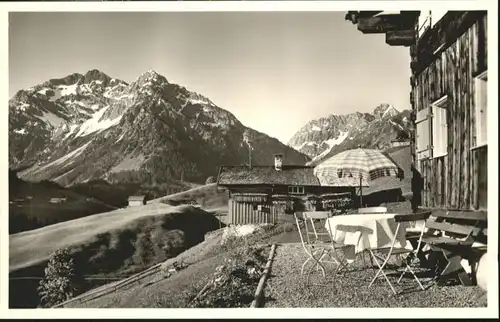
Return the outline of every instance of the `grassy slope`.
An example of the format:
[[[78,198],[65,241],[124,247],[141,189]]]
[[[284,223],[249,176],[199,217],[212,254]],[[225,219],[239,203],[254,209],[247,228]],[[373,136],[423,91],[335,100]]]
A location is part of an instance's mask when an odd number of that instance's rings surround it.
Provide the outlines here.
[[[14,279],[9,281],[9,306],[13,308],[18,307],[28,308],[37,306],[39,302],[37,291],[38,280],[18,278],[43,276],[48,256],[57,249],[69,247],[74,255],[77,269],[85,276],[99,276],[101,280],[87,280],[83,286],[84,290],[97,287],[112,278],[122,278],[141,271],[155,264],[160,263],[202,242],[206,233],[220,228],[220,222],[212,215],[199,208],[187,205],[175,207],[163,204],[153,204],[144,206],[118,210],[61,223],[26,232],[10,235],[10,259],[9,276]]]
[[[11,271],[36,264],[45,261],[52,252],[58,249],[71,246],[76,246],[91,242],[94,239],[100,234],[104,234],[117,229],[128,229],[128,226],[138,220],[150,216],[159,216],[182,212],[191,207],[179,206],[181,207],[174,207],[162,204],[153,204],[142,207],[121,209],[105,213],[98,214],[52,225],[26,232],[10,235],[9,240],[10,251],[9,254],[9,270]]]

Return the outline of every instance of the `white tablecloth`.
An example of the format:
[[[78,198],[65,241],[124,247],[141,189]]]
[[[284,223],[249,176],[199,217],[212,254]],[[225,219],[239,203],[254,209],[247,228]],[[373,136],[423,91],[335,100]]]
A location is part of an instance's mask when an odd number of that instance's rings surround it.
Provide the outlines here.
[[[352,247],[348,247],[342,250],[348,261],[353,261],[356,254],[368,249],[373,249],[390,247],[393,238],[396,231],[397,224],[394,218],[395,214],[357,214],[352,215],[341,215],[330,218],[326,223],[325,227],[330,233],[336,242],[346,245],[353,245]],[[405,239],[406,225],[401,224],[396,241],[394,246],[400,248],[403,244],[405,248],[412,249],[411,243]],[[353,226],[358,227],[356,232],[346,232],[336,229],[336,225]]]

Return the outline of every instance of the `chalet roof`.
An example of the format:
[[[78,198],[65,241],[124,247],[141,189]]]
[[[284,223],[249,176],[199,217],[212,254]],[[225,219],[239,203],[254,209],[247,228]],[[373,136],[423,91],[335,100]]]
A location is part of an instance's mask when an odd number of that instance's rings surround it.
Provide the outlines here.
[[[129,196],[128,200],[131,201],[138,201],[136,200],[142,201],[144,200],[146,196],[144,195],[141,195],[137,196]]]
[[[314,167],[283,165],[281,170],[276,170],[274,166],[254,166],[250,167],[246,166],[222,166],[219,171],[219,175],[217,181],[219,185],[254,185],[258,184],[263,185],[289,185],[312,186],[319,186],[320,182],[314,174],[313,171]]]

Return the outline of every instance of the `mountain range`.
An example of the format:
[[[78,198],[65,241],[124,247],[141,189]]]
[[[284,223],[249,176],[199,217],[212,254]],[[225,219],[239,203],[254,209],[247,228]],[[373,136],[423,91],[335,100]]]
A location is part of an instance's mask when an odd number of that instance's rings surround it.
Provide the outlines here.
[[[410,133],[410,110],[405,110],[400,112],[391,105],[383,103],[377,106],[372,113],[363,113],[357,112],[344,115],[332,115],[314,120],[310,121],[299,130],[289,141],[288,145],[301,152],[307,155],[313,159],[307,164],[312,165],[317,165],[329,157],[343,151],[358,147],[384,150],[392,146],[392,140],[409,141]]]
[[[273,153],[282,153],[285,157],[285,164],[304,164],[311,160],[308,156],[265,134],[245,126],[231,113],[219,107],[209,99],[184,87],[170,82],[163,76],[150,69],[131,83],[111,77],[98,70],[91,70],[84,74],[77,73],[58,79],[52,79],[30,88],[18,91],[9,101],[9,167],[14,168],[25,168],[17,174],[21,178],[34,181],[51,180],[65,186],[101,179],[111,182],[142,182],[150,184],[172,180],[182,180],[204,183],[207,177],[216,175],[220,164],[248,164],[249,147],[243,139],[250,137],[253,143],[251,162],[255,165],[269,165],[274,163]]]
[[[248,140],[252,142],[251,161],[253,165],[273,165],[273,154],[282,152],[285,156],[285,164],[315,165],[336,153],[359,146],[382,149],[388,148],[394,139],[409,140],[409,110],[400,112],[388,104],[379,104],[372,113],[357,112],[345,115],[332,115],[310,121],[295,134],[286,145],[274,138],[245,126],[231,113],[219,107],[208,98],[169,81],[163,76],[150,69],[131,83],[108,76],[104,72],[94,69],[83,74],[75,73],[62,78],[52,79],[30,88],[18,91],[9,101],[9,167],[24,169],[18,172],[20,178],[31,181],[52,180],[63,186],[67,186],[102,179],[112,183],[123,182],[137,182],[153,184],[177,181],[204,183],[207,177],[216,175],[220,165],[249,164],[249,149]]]

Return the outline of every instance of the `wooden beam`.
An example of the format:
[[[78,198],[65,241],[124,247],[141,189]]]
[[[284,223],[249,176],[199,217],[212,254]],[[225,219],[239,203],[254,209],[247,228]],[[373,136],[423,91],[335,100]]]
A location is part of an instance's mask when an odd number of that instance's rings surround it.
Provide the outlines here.
[[[358,11],[348,11],[345,16],[345,20],[347,21],[351,21],[354,25],[355,24],[358,22]]]
[[[388,45],[395,46],[410,46],[415,44],[416,42],[416,30],[413,28],[408,30],[388,31],[386,34],[386,38],[385,40]]]
[[[357,29],[366,34],[380,33],[384,33],[390,31],[395,31],[413,29],[415,26],[416,17],[418,17],[417,13],[413,12],[396,14],[386,15],[381,15],[373,17],[359,18],[358,25]]]
[[[360,17],[361,18],[366,18],[371,17],[379,13],[384,12],[382,11],[348,11],[345,16],[345,20],[351,21],[353,24],[357,24]]]

